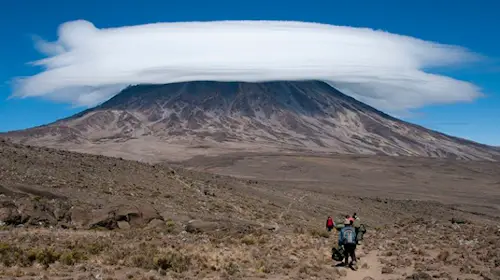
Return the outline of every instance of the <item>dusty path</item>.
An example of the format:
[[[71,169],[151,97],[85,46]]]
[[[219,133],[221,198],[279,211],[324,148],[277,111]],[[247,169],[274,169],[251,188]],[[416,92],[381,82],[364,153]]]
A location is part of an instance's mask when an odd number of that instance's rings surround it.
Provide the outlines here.
[[[362,280],[366,277],[370,277],[376,280],[383,279],[381,271],[382,265],[379,261],[377,255],[377,251],[371,251],[366,255],[361,257],[358,261],[358,268],[356,271],[346,268],[347,272],[347,276],[343,277],[343,279],[350,280]]]
[[[377,253],[379,251],[375,250],[371,251],[366,254],[363,253],[362,245],[358,245],[356,252],[358,256],[357,271],[347,267],[339,267],[338,269],[346,272],[341,272],[341,275],[345,275],[340,279],[351,280],[362,280],[373,279],[377,280],[384,279],[382,273],[382,265],[379,260]]]

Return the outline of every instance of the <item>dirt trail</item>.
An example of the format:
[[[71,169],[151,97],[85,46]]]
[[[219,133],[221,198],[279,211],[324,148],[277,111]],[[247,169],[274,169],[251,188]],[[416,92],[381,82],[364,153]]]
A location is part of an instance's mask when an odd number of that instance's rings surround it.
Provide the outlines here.
[[[382,265],[378,260],[377,251],[372,251],[365,255],[359,258],[358,263],[358,269],[355,271],[346,267],[347,272],[347,276],[346,276],[341,279],[350,280],[362,280],[367,277],[371,277],[373,279],[378,280],[383,278],[381,271]]]

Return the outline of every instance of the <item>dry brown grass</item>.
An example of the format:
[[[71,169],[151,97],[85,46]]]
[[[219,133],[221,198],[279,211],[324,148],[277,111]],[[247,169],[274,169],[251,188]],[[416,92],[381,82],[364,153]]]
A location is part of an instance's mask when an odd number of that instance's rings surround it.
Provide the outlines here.
[[[4,242],[0,244],[0,256],[5,268],[28,267],[39,264],[42,271],[55,264],[70,267],[80,264],[87,266],[136,268],[145,273],[153,269],[159,275],[164,274],[173,277],[222,275],[244,277],[259,275],[297,275],[306,273],[315,267],[320,267],[331,272],[329,250],[323,250],[319,248],[328,248],[333,241],[308,234],[277,234],[269,233],[225,236],[225,240],[202,234],[172,234],[166,235],[143,231],[131,231],[126,234],[108,232],[100,234],[94,231],[38,230],[29,230],[17,229],[8,232]],[[113,271],[109,271],[109,277],[115,277]],[[15,246],[23,239],[23,246]],[[101,242],[96,244],[94,234]],[[53,240],[59,240],[57,244],[51,245]],[[5,252],[17,252],[14,254]]]

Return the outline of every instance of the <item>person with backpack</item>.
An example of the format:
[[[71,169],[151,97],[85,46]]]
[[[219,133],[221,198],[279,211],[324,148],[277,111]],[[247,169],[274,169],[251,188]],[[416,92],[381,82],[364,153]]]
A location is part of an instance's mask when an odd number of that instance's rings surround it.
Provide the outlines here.
[[[354,220],[359,220],[359,217],[356,212],[355,212],[352,217]]]
[[[341,230],[339,236],[338,245],[343,246],[344,250],[344,256],[345,260],[344,262],[345,266],[350,266],[348,265],[355,266],[356,264],[356,256],[355,252],[357,243],[356,232],[353,226],[353,222],[347,218],[344,222],[344,226]],[[350,256],[351,258],[351,263],[348,262]]]
[[[358,238],[357,243],[359,246],[361,238],[359,238],[360,234],[359,236],[360,231],[361,223],[360,219],[356,212],[353,215],[351,220],[353,223],[354,229],[355,227],[356,237]]]
[[[326,226],[328,232],[330,232],[335,226],[335,224],[331,216],[330,215],[327,219]]]

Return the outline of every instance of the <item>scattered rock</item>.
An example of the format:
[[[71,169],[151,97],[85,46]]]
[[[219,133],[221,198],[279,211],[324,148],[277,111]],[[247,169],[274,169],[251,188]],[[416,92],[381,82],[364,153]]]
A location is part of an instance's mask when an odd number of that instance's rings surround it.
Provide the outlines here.
[[[494,276],[493,274],[489,272],[484,271],[480,273],[480,274],[483,279],[484,280],[496,280],[500,278]]]
[[[154,219],[152,220],[148,223],[147,228],[156,228],[162,226],[166,225],[164,224],[166,223],[162,220],[158,219]]]
[[[212,190],[208,189],[204,189],[203,191],[204,195],[209,196],[215,197],[216,196],[214,192]]]
[[[16,225],[20,223],[21,223],[21,217],[17,211],[17,209],[16,205],[12,202],[6,201],[2,201],[0,205],[0,221],[1,221],[6,224],[12,224]]]
[[[463,219],[457,218],[452,218],[451,221],[452,224],[465,224],[467,221]]]
[[[335,273],[340,276],[343,277],[347,276],[347,271],[344,269],[339,268],[335,268]]]
[[[214,231],[220,228],[219,224],[215,222],[207,222],[199,220],[192,220],[191,222],[190,220],[186,226],[186,231],[190,233],[204,233]]]
[[[454,278],[448,273],[446,272],[441,272],[437,277],[432,277],[435,278],[439,278],[451,280]]]
[[[381,273],[384,274],[390,274],[394,272],[393,268],[392,268],[388,266],[384,266],[381,270]]]
[[[110,212],[107,210],[100,210],[93,213],[91,223],[90,221],[89,228],[95,228],[99,227],[106,228],[112,230],[118,228],[118,226],[114,213]]]
[[[130,218],[129,222],[134,226],[144,226],[154,219],[157,219],[162,220],[161,216],[158,212],[152,205],[148,204],[145,204],[137,207],[137,211],[138,215],[134,215],[130,216]]]
[[[151,280],[155,280],[160,279],[157,275],[156,271],[152,270],[150,270],[147,274],[146,272],[145,278]]]
[[[361,280],[375,280],[375,279],[369,276],[365,277]]]
[[[118,221],[117,224],[118,228],[126,230],[131,228],[130,224],[126,221]]]
[[[264,227],[266,230],[273,231],[278,231],[279,229],[279,225],[277,224],[272,225],[268,224],[269,225],[264,225]]]
[[[448,259],[450,255],[451,254],[447,251],[441,251],[437,257],[438,260],[442,262],[446,262]]]
[[[429,280],[433,279],[432,276],[424,272],[417,272],[405,278],[408,280]]]

